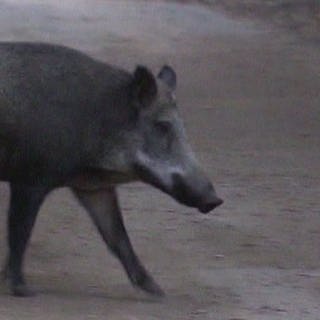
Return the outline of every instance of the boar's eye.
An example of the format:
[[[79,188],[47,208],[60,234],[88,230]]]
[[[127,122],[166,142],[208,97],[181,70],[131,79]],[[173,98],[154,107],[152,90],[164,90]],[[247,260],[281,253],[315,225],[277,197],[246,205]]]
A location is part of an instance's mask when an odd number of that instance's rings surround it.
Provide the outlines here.
[[[167,135],[171,133],[172,128],[172,124],[168,121],[167,121],[161,120],[163,121],[156,121],[155,123],[155,127],[158,132],[163,135]]]
[[[164,120],[156,120],[153,124],[154,139],[156,139],[156,143],[158,147],[163,151],[163,147],[167,153],[170,153],[174,140],[174,129],[173,125],[170,121]]]

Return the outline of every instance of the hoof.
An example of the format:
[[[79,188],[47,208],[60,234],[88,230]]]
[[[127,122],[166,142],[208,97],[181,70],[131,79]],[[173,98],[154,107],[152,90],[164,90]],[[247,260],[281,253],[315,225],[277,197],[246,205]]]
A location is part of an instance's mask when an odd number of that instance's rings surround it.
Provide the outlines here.
[[[165,296],[165,294],[163,290],[161,288],[153,279],[149,278],[150,279],[146,279],[143,283],[139,284],[138,288],[142,290],[145,292],[155,297],[157,297],[161,298]]]
[[[20,285],[15,285],[11,287],[11,293],[13,296],[20,297],[32,297],[36,295],[37,294],[26,285],[24,284],[18,284]]]
[[[153,296],[158,297],[164,297],[165,295],[164,291],[161,288],[153,279],[152,277],[145,272],[144,272],[135,277],[131,279],[132,284],[137,288]]]

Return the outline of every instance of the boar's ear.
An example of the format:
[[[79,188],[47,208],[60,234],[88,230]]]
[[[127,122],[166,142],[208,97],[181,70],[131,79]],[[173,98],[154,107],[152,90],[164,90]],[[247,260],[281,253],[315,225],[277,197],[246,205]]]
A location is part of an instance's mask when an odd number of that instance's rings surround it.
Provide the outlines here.
[[[146,67],[142,66],[137,66],[134,72],[133,77],[133,93],[134,95],[142,105],[146,107],[150,105],[154,100],[157,94],[157,85],[155,79],[153,75]]]
[[[174,69],[167,65],[164,65],[161,69],[158,75],[158,78],[164,82],[170,89],[174,90],[176,89],[177,79]]]

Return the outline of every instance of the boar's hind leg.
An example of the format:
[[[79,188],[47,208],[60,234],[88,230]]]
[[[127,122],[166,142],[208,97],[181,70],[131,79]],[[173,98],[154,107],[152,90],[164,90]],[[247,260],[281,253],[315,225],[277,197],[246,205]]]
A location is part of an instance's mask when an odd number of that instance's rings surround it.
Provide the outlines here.
[[[147,272],[140,262],[133,249],[126,231],[119,206],[115,189],[111,187],[108,189],[89,191],[74,189],[74,192],[80,201],[82,205],[86,208],[102,237],[112,251],[121,261],[133,285],[151,294],[159,296],[163,295],[163,292]]]
[[[34,293],[28,289],[25,282],[22,268],[24,255],[40,205],[41,205],[48,191],[46,188],[38,187],[31,187],[13,184],[10,184],[11,190],[10,205],[8,215],[8,236],[9,252],[4,272],[4,275],[10,287],[11,293],[16,296],[29,296]]]

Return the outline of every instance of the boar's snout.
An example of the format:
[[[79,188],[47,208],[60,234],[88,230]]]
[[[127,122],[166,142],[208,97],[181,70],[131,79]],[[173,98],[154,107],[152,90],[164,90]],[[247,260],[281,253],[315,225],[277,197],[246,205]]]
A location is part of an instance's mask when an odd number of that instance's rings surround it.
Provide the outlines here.
[[[199,211],[202,213],[207,213],[211,211],[217,207],[223,204],[223,200],[219,198],[218,197],[213,195],[212,197],[211,195],[211,199],[206,200],[200,207],[199,205]]]
[[[202,174],[197,175],[192,177],[187,177],[176,173],[172,175],[173,185],[173,189],[172,191],[175,198],[180,202],[186,205],[197,208],[201,213],[207,213],[224,203],[223,200],[218,197],[211,182]]]

